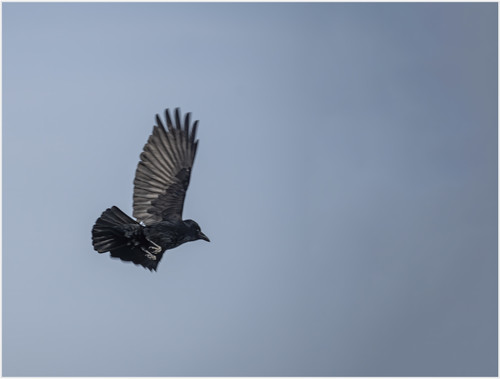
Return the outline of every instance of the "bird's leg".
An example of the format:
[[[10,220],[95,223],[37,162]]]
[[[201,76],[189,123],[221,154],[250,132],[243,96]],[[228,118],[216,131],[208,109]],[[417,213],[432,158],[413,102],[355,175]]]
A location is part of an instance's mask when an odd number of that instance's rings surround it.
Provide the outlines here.
[[[162,249],[160,248],[162,247],[149,239],[147,239],[148,241],[151,245],[147,247],[145,247],[141,246],[141,251],[142,249],[145,253],[147,258],[152,260],[156,260],[157,259],[155,255],[160,253]]]
[[[160,253],[162,249],[161,246],[152,241],[153,240],[148,239],[148,240],[152,245],[153,246],[149,246],[147,250],[151,253],[156,254]]]

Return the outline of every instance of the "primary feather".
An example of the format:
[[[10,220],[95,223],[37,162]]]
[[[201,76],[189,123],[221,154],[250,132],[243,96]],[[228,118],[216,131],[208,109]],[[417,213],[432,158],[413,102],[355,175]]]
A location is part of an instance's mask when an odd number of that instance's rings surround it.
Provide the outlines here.
[[[197,126],[197,120],[190,131],[190,113],[185,116],[184,128],[182,124],[178,107],[175,111],[176,126],[172,123],[168,108],[165,112],[168,133],[157,114],[156,119],[157,125],[153,127],[153,132],[145,146],[138,165],[134,182],[133,215],[146,225],[157,222],[167,218],[181,220],[185,196],[189,183],[198,143],[195,139]]]

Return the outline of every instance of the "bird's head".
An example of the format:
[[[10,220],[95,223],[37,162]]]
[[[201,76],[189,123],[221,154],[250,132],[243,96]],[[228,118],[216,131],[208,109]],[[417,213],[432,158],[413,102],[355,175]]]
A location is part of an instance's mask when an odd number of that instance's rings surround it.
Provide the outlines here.
[[[209,238],[202,232],[200,226],[194,221],[189,219],[184,221],[184,223],[187,227],[189,236],[191,241],[202,239],[208,242],[210,242]]]

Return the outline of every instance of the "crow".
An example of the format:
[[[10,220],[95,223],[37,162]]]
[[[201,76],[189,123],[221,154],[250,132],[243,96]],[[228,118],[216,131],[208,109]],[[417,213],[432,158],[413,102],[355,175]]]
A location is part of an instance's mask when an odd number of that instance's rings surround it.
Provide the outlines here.
[[[128,216],[116,206],[106,209],[97,220],[92,229],[92,241],[94,249],[99,253],[110,252],[111,257],[118,258],[124,261],[130,261],[137,265],[141,265],[151,271],[155,271],[165,251],[176,247],[184,243],[201,239],[210,242],[209,238],[203,233],[195,221],[182,219],[184,200],[189,183],[198,143],[196,136],[198,120],[190,127],[190,113],[186,114],[182,125],[180,110],[175,108],[175,125],[170,115],[169,109],[165,109],[166,130],[158,114],[156,116],[156,124],[140,156],[134,179],[133,214],[136,220]]]

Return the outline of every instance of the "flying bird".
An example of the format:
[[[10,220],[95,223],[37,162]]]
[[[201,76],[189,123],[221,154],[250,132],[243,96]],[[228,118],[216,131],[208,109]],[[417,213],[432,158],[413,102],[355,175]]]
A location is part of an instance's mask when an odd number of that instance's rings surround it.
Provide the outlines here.
[[[157,113],[156,124],[140,156],[134,179],[133,214],[136,220],[128,216],[116,206],[106,209],[97,220],[92,229],[92,241],[94,249],[99,253],[110,252],[111,256],[155,271],[165,251],[176,247],[184,243],[201,239],[210,242],[209,238],[203,233],[195,221],[182,219],[183,206],[198,145],[196,138],[198,120],[190,126],[190,113],[186,114],[182,124],[180,110],[176,107],[174,123],[167,108],[165,112],[166,129]]]

